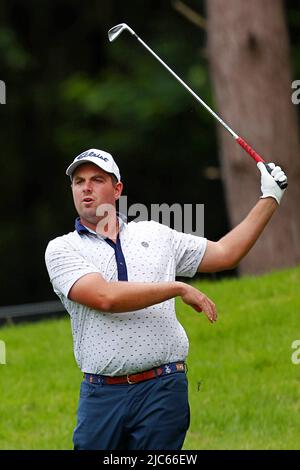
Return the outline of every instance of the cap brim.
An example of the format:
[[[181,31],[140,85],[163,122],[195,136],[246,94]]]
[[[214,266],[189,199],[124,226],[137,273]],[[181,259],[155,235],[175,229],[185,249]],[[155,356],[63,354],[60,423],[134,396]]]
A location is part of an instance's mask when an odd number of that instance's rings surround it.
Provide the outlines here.
[[[100,168],[107,173],[115,176],[118,182],[120,181],[120,177],[116,174],[107,170],[105,167],[105,165],[99,165],[99,164],[98,160],[97,162],[94,161],[90,158],[83,158],[82,160],[76,161],[69,165],[70,166],[66,169],[66,173],[72,180],[72,176],[76,168],[81,165],[85,163],[91,163]]]
[[[71,177],[75,169],[82,164],[87,162],[91,163],[93,163],[88,160],[85,160],[83,159],[77,162],[74,162],[70,165],[69,166],[66,171],[66,174]]]

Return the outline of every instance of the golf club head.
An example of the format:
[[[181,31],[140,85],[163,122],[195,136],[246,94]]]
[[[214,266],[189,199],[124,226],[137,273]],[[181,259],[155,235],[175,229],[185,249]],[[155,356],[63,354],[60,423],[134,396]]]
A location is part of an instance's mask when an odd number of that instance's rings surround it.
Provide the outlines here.
[[[135,35],[135,33],[127,24],[123,23],[121,23],[111,28],[108,32],[108,37],[110,42],[113,42],[125,29],[133,35]]]

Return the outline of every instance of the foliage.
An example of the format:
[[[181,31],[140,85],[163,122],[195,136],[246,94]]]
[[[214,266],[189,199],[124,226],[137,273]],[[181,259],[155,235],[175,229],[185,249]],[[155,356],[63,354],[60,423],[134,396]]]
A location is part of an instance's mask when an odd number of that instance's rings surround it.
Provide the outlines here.
[[[205,235],[213,240],[218,238],[228,229],[222,184],[219,179],[208,179],[207,167],[218,167],[217,144],[214,121],[131,37],[125,36],[115,43],[109,44],[107,34],[108,28],[122,21],[128,22],[209,104],[213,106],[205,47],[206,39],[205,31],[190,23],[175,10],[171,1],[153,0],[125,2],[118,0],[106,0],[87,2],[72,0],[36,1],[2,0],[0,16],[0,78],[6,82],[8,103],[0,108],[1,127],[0,131],[2,179],[0,256],[2,265],[0,282],[5,288],[1,298],[1,305],[43,300],[53,298],[43,260],[45,247],[50,239],[73,229],[74,211],[65,169],[73,157],[85,149],[93,147],[104,148],[116,156],[121,168],[129,203],[205,203]],[[299,35],[297,27],[299,18],[295,13],[294,3],[287,1],[287,10],[291,31],[293,58],[296,74],[299,68]],[[189,0],[188,4],[201,14],[205,14],[203,1]]]

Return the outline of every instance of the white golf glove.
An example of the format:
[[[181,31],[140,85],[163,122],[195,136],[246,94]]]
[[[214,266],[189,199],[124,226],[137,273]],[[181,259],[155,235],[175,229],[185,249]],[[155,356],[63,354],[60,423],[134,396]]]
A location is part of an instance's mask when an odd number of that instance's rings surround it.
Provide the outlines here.
[[[270,163],[266,164],[259,162],[257,166],[261,173],[261,188],[262,194],[261,198],[273,197],[277,202],[279,204],[287,186],[287,177],[280,167],[275,165],[274,163]],[[279,182],[283,189],[278,184]]]

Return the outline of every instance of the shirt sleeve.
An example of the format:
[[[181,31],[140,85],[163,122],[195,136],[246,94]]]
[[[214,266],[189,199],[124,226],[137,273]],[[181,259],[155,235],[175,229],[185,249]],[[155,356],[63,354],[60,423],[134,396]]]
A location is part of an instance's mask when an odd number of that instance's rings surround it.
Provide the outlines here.
[[[88,262],[72,245],[58,238],[59,239],[52,240],[48,245],[45,254],[45,261],[49,276],[55,292],[58,296],[62,294],[67,298],[70,290],[74,283],[83,276],[90,273],[101,272],[93,264]]]
[[[199,264],[200,264],[205,252],[207,244],[207,239],[205,238],[172,230],[173,234],[173,244],[175,253],[176,267],[176,276],[192,277],[196,274]]]

